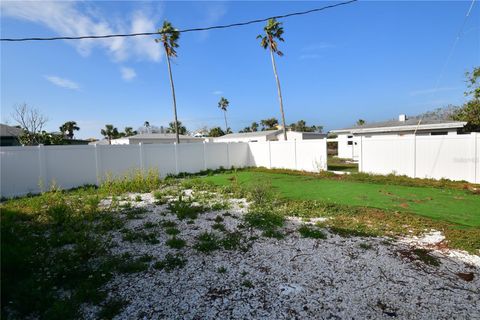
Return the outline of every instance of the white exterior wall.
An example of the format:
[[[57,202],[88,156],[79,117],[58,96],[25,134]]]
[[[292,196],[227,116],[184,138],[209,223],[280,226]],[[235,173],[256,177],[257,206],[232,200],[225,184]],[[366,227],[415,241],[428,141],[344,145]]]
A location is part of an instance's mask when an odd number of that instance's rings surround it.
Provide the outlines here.
[[[337,138],[338,142],[338,157],[340,158],[356,160],[358,159],[358,143],[360,139],[352,134],[350,133],[348,134],[340,133]],[[350,140],[352,143],[350,146],[348,143]],[[353,136],[352,138],[348,138],[348,136]],[[357,143],[356,145],[354,144]]]
[[[241,137],[233,138],[235,137],[229,138],[214,138],[214,142],[218,143],[235,142],[242,142],[246,143],[251,142],[264,142],[268,141],[268,137],[266,136],[260,136],[256,137]]]
[[[244,143],[198,143],[166,144],[106,145],[11,147],[0,147],[0,196],[5,197],[18,196],[47,190],[53,184],[61,188],[66,189],[88,184],[99,184],[106,176],[121,177],[132,173],[136,170],[157,170],[161,176],[183,172],[193,173],[207,169],[254,166],[261,166],[269,168],[283,168],[318,172],[326,169],[326,140],[301,141]]]
[[[396,174],[419,178],[430,178],[439,179],[444,178],[454,180],[463,180],[475,183],[480,183],[480,135],[476,133],[461,135],[416,136],[412,135],[398,136],[383,136],[361,137],[360,145],[359,170],[363,172],[379,174]]]

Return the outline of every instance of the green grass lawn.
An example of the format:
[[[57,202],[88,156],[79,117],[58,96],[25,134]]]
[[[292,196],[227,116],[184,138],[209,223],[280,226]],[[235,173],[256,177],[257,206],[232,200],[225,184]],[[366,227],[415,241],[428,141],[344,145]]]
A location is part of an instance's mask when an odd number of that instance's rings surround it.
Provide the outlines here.
[[[328,168],[328,170],[333,171],[357,172],[358,172],[358,164],[356,163],[351,163],[347,162],[348,160],[349,159],[344,159],[332,156],[328,156],[327,162]]]
[[[468,227],[480,227],[480,197],[467,191],[446,188],[416,187],[370,183],[364,182],[344,181],[292,174],[240,171],[235,174],[240,184],[245,185],[261,182],[269,183],[284,198],[298,200],[320,200],[337,204],[355,206],[368,207],[412,213],[436,220],[445,221]],[[228,185],[234,174],[229,173],[210,176],[203,178],[218,185]]]

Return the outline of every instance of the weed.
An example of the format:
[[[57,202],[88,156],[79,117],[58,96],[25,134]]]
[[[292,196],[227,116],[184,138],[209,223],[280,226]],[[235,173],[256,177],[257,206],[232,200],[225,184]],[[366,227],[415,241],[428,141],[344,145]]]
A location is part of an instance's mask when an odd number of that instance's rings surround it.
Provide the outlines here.
[[[434,266],[438,266],[440,265],[440,261],[437,257],[433,256],[430,254],[430,250],[419,248],[417,248],[412,250],[413,252],[418,258],[420,260],[426,264]]]
[[[224,249],[229,250],[234,250],[240,248],[242,245],[243,236],[242,233],[238,232],[228,232],[222,240],[221,243]]]
[[[369,250],[373,248],[374,247],[370,244],[365,242],[364,243],[360,243],[359,246],[361,248],[365,250]]]
[[[147,221],[143,226],[144,228],[149,229],[153,228],[157,226],[158,225],[153,222],[149,221]]]
[[[269,237],[280,239],[285,236],[277,229],[283,226],[284,222],[284,217],[270,210],[262,211],[251,211],[247,213],[244,217],[245,221],[249,226],[262,230],[264,236]]]
[[[254,286],[252,282],[253,281],[248,280],[244,280],[242,283],[242,287],[243,286],[247,288],[254,288]]]
[[[356,229],[345,228],[334,226],[330,227],[331,232],[338,235],[342,237],[372,237],[376,235],[364,230],[364,228],[360,227]]]
[[[221,216],[217,215],[214,220],[215,222],[219,223],[224,221],[224,220]]]
[[[227,271],[227,270],[223,265],[221,268],[220,266],[217,270],[217,272],[221,274],[225,274]]]
[[[136,195],[135,198],[136,203],[137,202],[141,202],[143,200],[141,195]]]
[[[204,232],[197,237],[197,243],[192,247],[198,251],[205,253],[209,253],[216,250],[220,249],[220,240],[218,236],[212,233]]]
[[[203,213],[207,209],[202,206],[192,205],[192,201],[184,200],[182,196],[179,196],[178,200],[172,201],[168,204],[168,209],[172,212],[176,214],[178,219],[182,220],[187,219],[196,219],[199,213]]]
[[[117,315],[125,308],[128,303],[124,300],[119,298],[112,298],[103,304],[101,311],[98,314],[98,318],[101,319],[112,319]]]
[[[124,213],[128,219],[134,220],[135,219],[141,219],[143,214],[147,213],[147,210],[144,208],[132,208],[124,210],[121,212]]]
[[[174,235],[178,235],[180,232],[181,231],[174,227],[170,227],[165,229],[166,234],[176,236]]]
[[[154,232],[149,233],[142,231],[133,230],[125,228],[121,230],[123,234],[123,239],[124,241],[133,242],[143,242],[153,244],[159,244],[159,239],[158,241],[157,236]]]
[[[161,224],[162,227],[167,228],[173,228],[177,226],[176,222],[172,221],[163,221]]]
[[[163,260],[159,261],[154,264],[154,268],[158,269],[159,270],[165,270],[166,272],[170,272],[176,269],[180,269],[184,267],[186,265],[187,261],[182,255],[178,254],[174,255],[170,254],[167,254]]]
[[[122,260],[118,261],[116,268],[120,273],[137,273],[142,272],[148,269],[149,265],[149,263],[145,261],[142,261],[142,258],[138,259],[130,259]]]
[[[186,244],[186,241],[182,239],[175,237],[172,238],[166,241],[166,245],[174,249],[179,249],[183,248]]]
[[[306,225],[302,225],[298,230],[302,237],[308,238],[321,239],[325,239],[327,238],[326,234],[322,231],[318,229]]]
[[[212,229],[220,231],[226,231],[226,228],[224,224],[220,223],[216,222],[218,223],[216,223],[212,225]]]

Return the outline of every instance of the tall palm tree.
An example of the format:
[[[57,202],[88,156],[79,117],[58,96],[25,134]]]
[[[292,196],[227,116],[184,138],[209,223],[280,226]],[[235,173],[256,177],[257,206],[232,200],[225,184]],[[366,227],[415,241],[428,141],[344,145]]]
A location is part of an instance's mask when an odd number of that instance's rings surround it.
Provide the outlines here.
[[[256,39],[261,39],[260,45],[265,49],[269,48],[274,73],[276,81],[279,101],[280,105],[280,109],[282,120],[284,140],[287,140],[286,127],[282,96],[280,83],[277,71],[274,54],[277,54],[279,56],[283,56],[283,53],[278,49],[278,45],[276,40],[284,42],[284,40],[282,36],[284,32],[282,24],[274,19],[269,19],[266,26],[264,27],[265,35],[258,35]]]
[[[111,140],[114,138],[118,137],[119,135],[118,129],[113,126],[114,125],[108,124],[106,126],[105,124],[105,129],[101,129],[101,134],[108,139],[109,144],[111,144]]]
[[[70,121],[66,122],[61,126],[59,128],[62,133],[63,134],[67,136],[70,140],[72,140],[74,136],[74,131],[79,131],[80,129],[75,121]]]
[[[224,111],[225,128],[225,132],[229,131],[228,130],[228,127],[226,115],[227,110],[229,106],[229,102],[226,98],[222,97],[218,103],[218,108],[219,108]]]
[[[171,69],[170,59],[178,56],[175,49],[179,47],[178,42],[180,34],[178,30],[174,28],[170,22],[164,21],[162,28],[157,31],[161,34],[160,38],[154,40],[158,43],[161,42],[164,46],[168,69],[171,87],[173,100],[174,117],[176,140],[177,143],[180,143],[178,126],[177,113],[176,102],[175,91]]]

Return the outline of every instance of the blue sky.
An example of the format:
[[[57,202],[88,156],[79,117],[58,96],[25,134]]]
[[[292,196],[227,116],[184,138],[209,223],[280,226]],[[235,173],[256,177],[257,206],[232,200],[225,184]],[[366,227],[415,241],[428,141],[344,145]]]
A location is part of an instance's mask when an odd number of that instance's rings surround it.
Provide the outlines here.
[[[394,1],[361,1],[353,4],[310,15],[283,19],[286,42],[279,45],[286,56],[276,59],[283,92],[287,124],[304,118],[309,124],[323,125],[327,130],[348,126],[360,118],[370,122],[394,118],[400,113],[412,115],[450,104],[461,104],[464,100],[465,72],[480,64],[480,8],[476,2],[454,52],[437,85],[444,64],[470,5],[471,1]],[[100,137],[100,129],[109,122],[122,130],[126,126],[137,128],[146,120],[155,125],[167,125],[172,119],[172,104],[166,64],[160,47],[149,37],[132,39],[9,43],[1,43],[1,121],[14,124],[11,114],[14,104],[26,103],[38,109],[49,118],[47,129],[56,130],[64,121],[75,120],[81,128],[78,137]],[[172,66],[176,88],[179,119],[191,130],[207,126],[223,126],[223,116],[216,104],[222,95],[230,100],[229,123],[235,131],[261,119],[272,117],[280,118],[275,82],[268,53],[261,48],[256,37],[262,31],[263,23],[232,29],[182,34],[177,58]],[[314,8],[334,3],[314,1],[302,2],[217,2],[106,2],[1,2],[1,37],[75,35],[126,32],[144,32],[156,30],[166,18],[179,29],[235,22]]]

